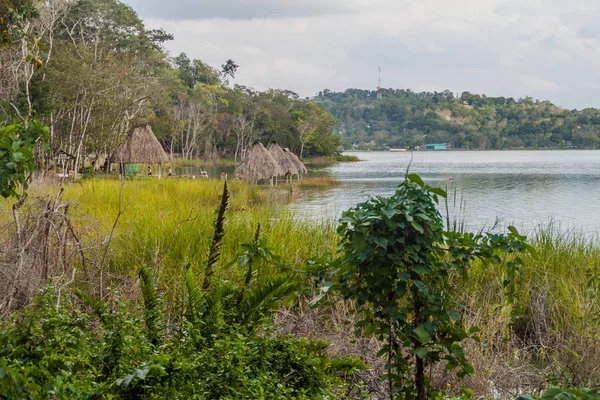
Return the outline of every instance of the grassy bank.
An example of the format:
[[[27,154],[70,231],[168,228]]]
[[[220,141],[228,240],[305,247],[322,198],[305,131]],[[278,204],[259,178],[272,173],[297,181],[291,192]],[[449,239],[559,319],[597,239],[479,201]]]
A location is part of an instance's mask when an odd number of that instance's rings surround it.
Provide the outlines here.
[[[523,254],[523,263],[516,282],[517,301],[514,305],[507,302],[503,285],[506,265],[475,263],[469,274],[470,278],[465,285],[455,288],[464,307],[465,325],[479,325],[481,342],[470,341],[464,348],[477,371],[462,382],[443,368],[430,371],[432,386],[458,394],[462,388],[472,388],[476,395],[491,398],[515,398],[523,392],[533,392],[552,385],[570,386],[594,386],[600,382],[600,304],[598,297],[600,286],[600,248],[581,235],[555,235],[548,229],[539,231],[531,240],[538,253],[537,258]],[[137,273],[142,265],[151,268],[156,274],[159,286],[171,304],[177,304],[185,288],[181,278],[188,268],[196,269],[206,260],[217,206],[223,183],[217,180],[157,179],[143,177],[121,181],[114,179],[91,179],[69,184],[65,187],[64,200],[70,203],[71,221],[84,245],[86,266],[76,257],[71,261],[78,266],[75,285],[96,293],[98,285],[111,286],[133,298],[138,294]],[[285,185],[274,187],[259,187],[239,182],[230,182],[230,205],[225,220],[221,262],[215,273],[220,282],[241,282],[245,271],[228,262],[236,259],[244,243],[252,242],[258,223],[267,246],[295,271],[301,270],[305,261],[336,250],[337,237],[334,224],[296,219],[280,207],[278,199],[290,189]],[[358,355],[373,367],[371,378],[367,379],[370,390],[377,386],[383,363],[375,354],[379,346],[375,338],[354,340],[352,323],[356,320],[358,311],[352,303],[340,302],[311,311],[306,305],[314,293],[313,282],[304,281],[301,295],[281,310],[276,320],[281,331],[328,341],[332,344],[329,351],[338,355]],[[337,183],[325,178],[306,178],[299,187],[332,187]],[[32,198],[44,192],[55,193],[58,187],[50,185],[36,190]],[[273,265],[265,264],[260,271],[260,276],[270,276],[275,270]],[[8,224],[11,215],[7,203],[3,203],[3,220]],[[12,235],[12,230],[4,229],[4,235]]]
[[[209,160],[199,159],[191,159],[175,158],[168,164],[175,167],[184,166],[201,166],[199,167],[208,166],[234,166],[240,163],[236,162],[235,160],[226,158],[220,158],[214,162]]]
[[[562,234],[552,233],[550,228],[541,228],[530,239],[537,252],[537,257],[523,256],[523,265],[517,279],[517,303],[509,307],[503,295],[503,281],[506,269],[503,264],[478,264],[472,270],[468,286],[462,289],[462,300],[468,311],[467,323],[481,327],[482,346],[472,345],[469,350],[470,356],[478,367],[477,374],[469,378],[464,384],[476,389],[478,393],[490,396],[494,390],[509,398],[515,398],[523,388],[541,389],[549,385],[568,387],[596,387],[600,382],[600,312],[600,287],[598,278],[600,274],[600,247],[579,233]]]
[[[357,162],[361,160],[358,157],[353,155],[334,155],[336,156],[319,157],[315,157],[303,160],[306,164],[325,165],[334,164],[338,162]]]
[[[506,263],[497,264],[477,262],[469,272],[469,278],[465,285],[455,287],[460,303],[464,305],[464,322],[466,327],[478,326],[480,342],[467,341],[464,346],[467,357],[475,368],[475,373],[461,380],[442,365],[428,372],[433,388],[460,396],[462,389],[472,389],[476,398],[497,399],[515,399],[525,393],[540,393],[549,387],[598,387],[600,381],[600,247],[579,234],[552,234],[550,229],[540,229],[530,240],[537,253],[536,257],[525,254],[521,256],[523,263],[516,280],[516,303],[512,306],[505,296],[504,280],[506,276]],[[355,340],[349,333],[358,311],[352,303],[336,303],[316,314],[306,311],[301,322],[283,318],[283,324],[291,323],[295,331],[310,337],[315,335],[331,342],[337,354],[358,354],[379,374],[383,374],[385,360],[374,356],[381,346],[374,337]],[[378,385],[374,382],[370,387],[377,392]]]
[[[91,180],[66,187],[65,199],[76,204],[81,216],[75,223],[82,227],[92,218],[98,225],[98,231],[108,236],[121,208],[121,214],[114,230],[114,237],[109,250],[112,269],[115,273],[128,275],[135,274],[138,265],[154,265],[161,273],[162,278],[167,282],[175,276],[180,276],[187,264],[200,264],[205,258],[213,228],[214,213],[224,183],[216,180],[152,179],[135,179],[124,182],[120,201],[121,183],[117,180]],[[282,257],[283,261],[298,266],[305,260],[321,253],[332,250],[335,244],[335,235],[331,226],[326,223],[312,223],[294,220],[292,215],[281,209],[277,201],[280,194],[277,189],[258,187],[241,182],[230,182],[230,205],[227,217],[222,252],[223,259],[228,261],[234,259],[242,243],[252,242],[258,223],[271,251]],[[225,278],[235,270],[222,271]]]

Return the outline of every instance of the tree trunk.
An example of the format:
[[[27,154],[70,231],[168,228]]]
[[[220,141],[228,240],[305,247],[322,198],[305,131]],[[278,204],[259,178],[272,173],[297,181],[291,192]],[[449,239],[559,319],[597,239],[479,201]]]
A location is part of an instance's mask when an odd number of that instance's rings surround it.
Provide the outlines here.
[[[23,196],[19,201],[12,206],[13,216],[15,224],[18,256],[12,283],[12,288],[8,297],[6,307],[4,311],[6,313],[11,311],[17,293],[22,271],[24,267],[24,263],[25,247],[22,227],[19,216],[19,210],[23,205],[26,198]]]
[[[426,400],[425,380],[424,369],[424,363],[423,359],[415,355],[415,382],[417,390],[417,400]]]
[[[426,400],[426,388],[425,383],[424,364],[424,360],[415,354],[415,384],[417,391],[417,400]],[[422,323],[421,318],[421,303],[418,297],[418,290],[415,288],[413,295],[416,299],[415,301],[414,326],[418,326]],[[413,344],[414,348],[420,347],[422,344],[418,339],[414,339]]]

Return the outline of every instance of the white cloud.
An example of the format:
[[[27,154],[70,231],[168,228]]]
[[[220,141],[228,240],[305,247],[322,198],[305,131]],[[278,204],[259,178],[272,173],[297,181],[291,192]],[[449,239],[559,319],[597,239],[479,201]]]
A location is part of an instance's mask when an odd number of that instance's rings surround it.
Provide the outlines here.
[[[525,2],[518,0],[416,0],[394,1],[390,0],[254,1],[224,1],[212,6],[204,1],[207,13],[199,14],[198,7],[190,7],[191,1],[173,0],[165,4],[176,9],[191,8],[177,16],[151,17],[161,12],[144,13],[150,3],[139,11],[149,27],[162,27],[175,35],[175,40],[166,46],[174,54],[184,52],[217,67],[230,57],[240,65],[235,82],[262,89],[277,87],[295,90],[302,96],[310,96],[323,89],[343,90],[350,87],[375,89],[377,82],[377,66],[383,67],[383,86],[416,90],[437,90],[468,91],[493,95],[547,99],[570,108],[600,105],[595,82],[600,82],[600,55],[597,51],[600,35],[595,22],[600,16],[595,0],[533,0]],[[130,0],[134,8],[142,0]],[[261,17],[250,19],[251,13]]]

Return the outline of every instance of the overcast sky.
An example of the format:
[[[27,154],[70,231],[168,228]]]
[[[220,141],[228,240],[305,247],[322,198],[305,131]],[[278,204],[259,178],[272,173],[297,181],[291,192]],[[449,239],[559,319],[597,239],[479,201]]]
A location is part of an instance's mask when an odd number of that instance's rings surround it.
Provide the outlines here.
[[[149,28],[163,28],[176,38],[165,47],[174,55],[182,52],[218,68],[229,57],[240,66],[235,82],[262,90],[272,87],[294,90],[304,98],[326,88],[341,91],[351,87],[369,89],[377,88],[377,67],[382,66],[382,87],[409,88],[415,91],[468,91],[492,96],[523,97],[527,95],[569,108],[600,107],[600,0],[168,0],[124,0],[137,11]]]

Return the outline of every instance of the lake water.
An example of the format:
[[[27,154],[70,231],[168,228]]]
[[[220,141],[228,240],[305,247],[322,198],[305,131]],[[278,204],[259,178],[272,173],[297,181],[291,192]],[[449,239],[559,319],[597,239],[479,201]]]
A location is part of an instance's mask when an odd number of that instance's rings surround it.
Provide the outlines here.
[[[309,174],[333,177],[341,182],[341,186],[325,191],[304,192],[290,207],[298,217],[337,219],[343,211],[373,196],[388,196],[393,194],[398,184],[402,181],[412,156],[411,172],[418,173],[428,185],[445,188],[448,192],[451,219],[461,221],[472,231],[491,227],[498,221],[500,229],[512,224],[523,232],[530,233],[536,228],[550,224],[560,232],[577,231],[595,237],[600,231],[600,151],[567,150],[563,151],[435,151],[408,153],[376,152],[350,153],[357,156],[363,161],[354,163],[342,163],[331,166],[311,169]],[[440,211],[445,214],[443,202]]]

